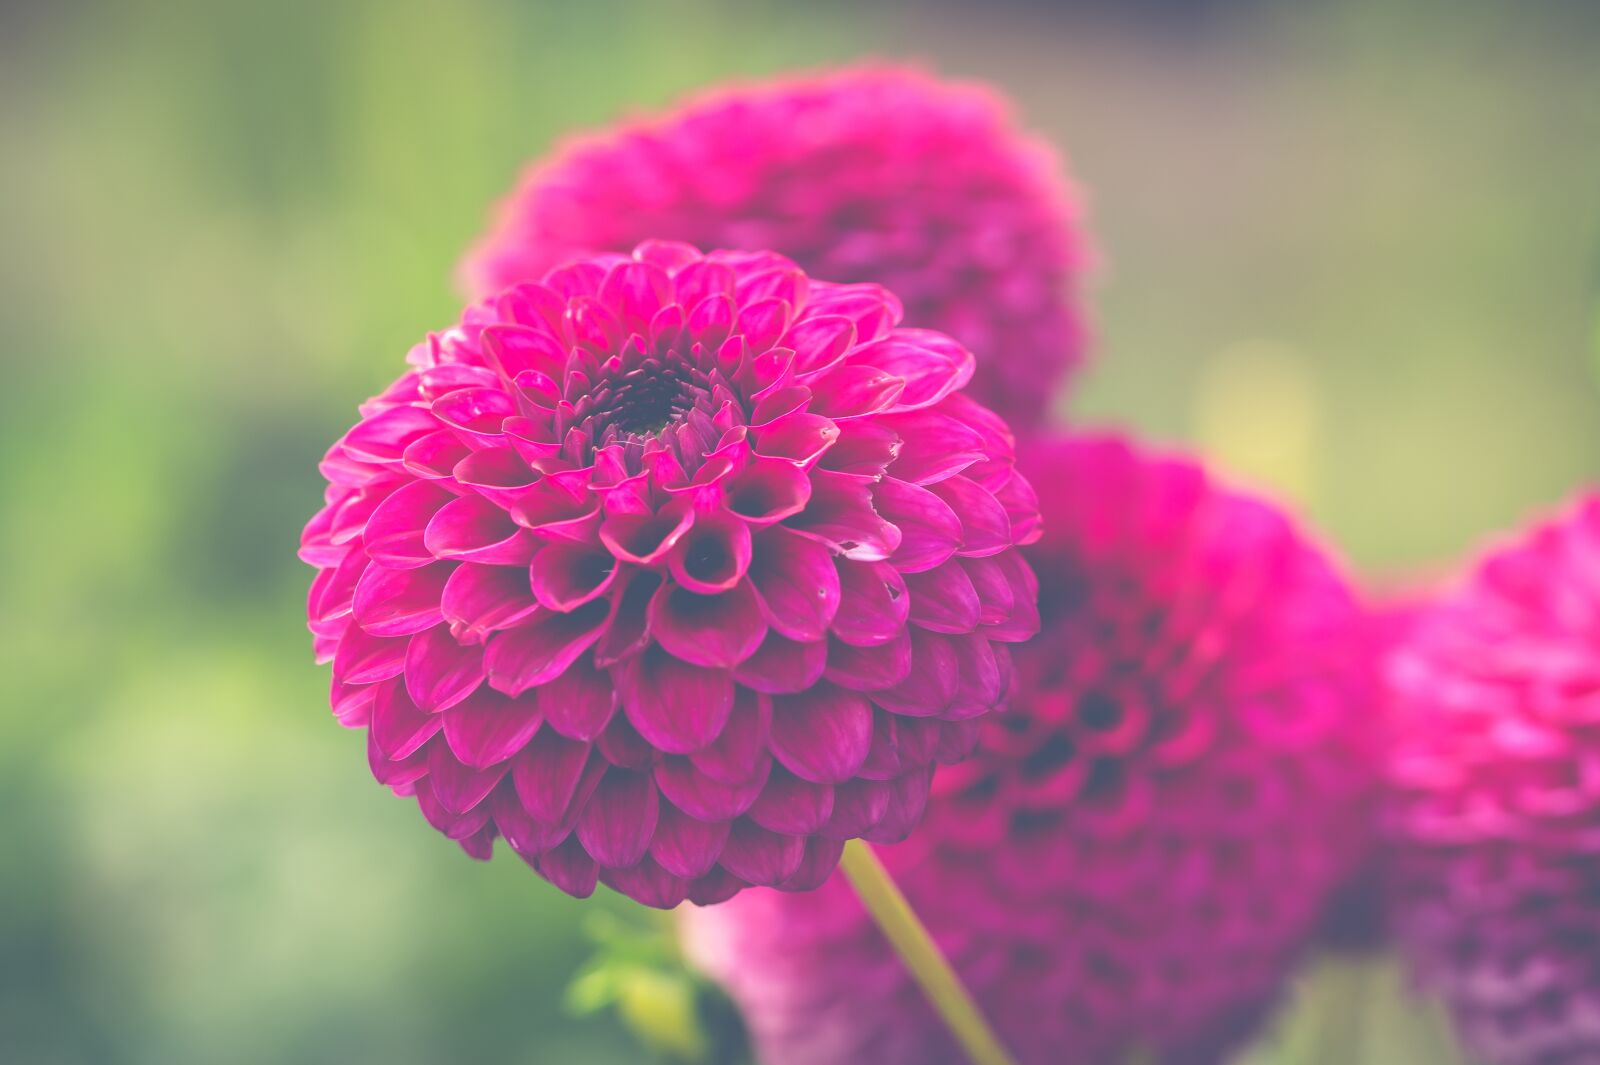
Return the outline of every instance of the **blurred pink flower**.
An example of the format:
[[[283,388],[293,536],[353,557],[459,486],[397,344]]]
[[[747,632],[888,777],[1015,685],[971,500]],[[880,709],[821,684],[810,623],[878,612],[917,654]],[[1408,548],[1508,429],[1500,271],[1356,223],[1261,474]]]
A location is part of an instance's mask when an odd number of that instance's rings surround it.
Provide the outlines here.
[[[843,282],[879,281],[904,300],[909,324],[949,332],[980,359],[971,394],[1023,431],[1042,420],[1063,374],[1080,360],[1087,339],[1077,290],[1089,260],[1077,207],[1050,147],[1017,131],[1005,99],[985,85],[943,82],[912,68],[873,65],[725,89],[698,97],[667,114],[570,141],[551,160],[534,165],[502,206],[495,227],[462,267],[470,289],[478,295],[542,273],[577,255],[623,250],[651,236],[681,239],[706,247],[772,248],[794,259],[814,277]]]
[[[829,874],[846,838],[901,839],[920,817],[934,762],[964,756],[1010,680],[1007,644],[1035,632],[1034,579],[1014,546],[1037,537],[1036,499],[1014,467],[1011,436],[1000,420],[961,394],[973,358],[943,334],[898,328],[899,303],[878,286],[815,283],[774,253],[700,253],[683,244],[659,243],[565,267],[469,308],[460,324],[414,347],[411,370],[373,401],[325,458],[326,505],[304,531],[301,556],[318,568],[307,607],[319,659],[333,661],[333,711],[344,725],[367,728],[370,765],[379,782],[416,799],[429,823],[483,859],[497,836],[563,891],[587,896],[597,879],[649,905],[720,901],[750,883],[806,889]]]
[[[879,851],[1007,1044],[1025,1064],[1072,1065],[1118,1061],[1141,1045],[1167,1062],[1213,1062],[1269,1008],[1329,897],[1358,857],[1373,788],[1366,720],[1372,693],[1365,622],[1345,583],[1323,555],[1270,506],[1216,486],[1192,461],[1143,455],[1118,439],[1054,441],[1023,450],[1023,464],[1041,492],[1046,536],[1028,552],[1040,581],[1041,636],[1015,652],[1016,690],[1010,711],[985,719],[977,755],[937,773],[927,818],[908,842]],[[804,898],[752,891],[722,908],[684,915],[686,948],[739,1002],[768,1065],[956,1063],[961,1057],[839,876]]]
[[[1490,1065],[1589,1065],[1600,1060],[1600,495],[1591,495],[1562,515],[1488,555],[1461,585],[1441,595],[1414,623],[1388,664],[1398,734],[1389,764],[1391,853],[1396,931],[1421,976],[1450,1003],[1467,1042]]]

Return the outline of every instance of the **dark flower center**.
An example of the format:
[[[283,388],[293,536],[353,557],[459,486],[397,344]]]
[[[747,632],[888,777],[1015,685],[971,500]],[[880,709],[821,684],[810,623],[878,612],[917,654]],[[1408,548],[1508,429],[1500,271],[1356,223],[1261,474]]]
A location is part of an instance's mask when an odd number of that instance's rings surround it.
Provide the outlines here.
[[[650,436],[681,420],[695,407],[710,404],[712,383],[707,374],[672,350],[664,356],[645,358],[612,377],[598,382],[577,404],[580,416],[587,415],[591,439],[601,445],[632,437]]]

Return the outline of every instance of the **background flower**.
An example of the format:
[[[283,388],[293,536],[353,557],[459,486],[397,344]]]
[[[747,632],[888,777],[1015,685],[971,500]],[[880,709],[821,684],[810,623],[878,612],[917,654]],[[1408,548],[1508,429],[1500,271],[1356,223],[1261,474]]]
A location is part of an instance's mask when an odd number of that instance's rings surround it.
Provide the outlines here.
[[[1017,692],[1009,712],[985,719],[977,756],[938,772],[926,822],[909,841],[881,852],[909,897],[1022,1062],[1111,1062],[1145,1044],[1174,1062],[1213,1061],[1269,1007],[1329,896],[1359,855],[1371,786],[1366,624],[1347,587],[1322,553],[1272,507],[1216,485],[1189,460],[1148,455],[1113,437],[1047,442],[1025,451],[1023,463],[1041,490],[1046,532],[1029,553],[1040,580],[1041,635],[1015,652]],[[752,893],[719,910],[685,915],[687,946],[743,1006],[765,1060],[780,1065],[832,1062],[957,1062],[959,1056],[845,885],[838,878],[805,898]]]
[[[1485,557],[1466,581],[1417,616],[1388,664],[1398,733],[1389,764],[1391,849],[1396,927],[1418,972],[1450,1002],[1466,1040],[1492,1065],[1576,1065],[1595,1061],[1600,1042],[1600,496],[1590,494],[1559,518],[1540,525]]]
[[[900,840],[920,817],[934,763],[964,756],[1010,681],[1009,644],[1035,632],[1034,579],[1014,546],[1037,538],[1037,503],[1013,464],[1011,435],[994,415],[961,395],[973,358],[943,334],[898,328],[899,304],[877,286],[818,284],[774,253],[699,253],[687,245],[652,242],[632,254],[573,263],[470,308],[460,324],[411,350],[412,370],[362,408],[362,419],[326,455],[327,503],[305,530],[301,555],[319,570],[307,604],[319,658],[333,661],[333,712],[345,725],[368,728],[368,759],[378,781],[416,799],[429,823],[482,859],[497,836],[563,891],[586,896],[598,880],[651,906],[719,902],[750,883],[806,890],[828,876],[846,839]]]
[[[1016,131],[1007,102],[990,86],[940,81],[910,67],[868,66],[722,89],[693,98],[670,113],[569,141],[553,160],[536,163],[502,206],[495,227],[463,265],[470,288],[478,295],[539,274],[575,255],[623,249],[651,237],[682,239],[707,247],[774,249],[797,260],[814,278],[883,283],[904,301],[909,325],[947,331],[979,356],[972,394],[1022,429],[1042,420],[1063,374],[1081,358],[1085,340],[1078,288],[1088,262],[1076,204],[1066,188],[1053,149]]]

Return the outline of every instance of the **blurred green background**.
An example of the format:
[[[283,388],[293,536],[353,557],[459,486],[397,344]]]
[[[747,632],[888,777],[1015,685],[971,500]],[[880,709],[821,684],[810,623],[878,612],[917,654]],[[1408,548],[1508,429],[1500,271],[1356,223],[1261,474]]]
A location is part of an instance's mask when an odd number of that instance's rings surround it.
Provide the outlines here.
[[[567,1016],[560,992],[585,955],[578,905],[508,860],[472,863],[367,777],[360,737],[334,726],[300,621],[308,571],[294,559],[297,531],[319,500],[315,460],[423,332],[453,317],[453,262],[522,163],[564,129],[600,122],[725,76],[876,54],[926,58],[948,73],[991,77],[1016,96],[1028,124],[1062,143],[1086,189],[1106,264],[1095,284],[1101,350],[1071,404],[1074,414],[1196,444],[1239,477],[1289,495],[1358,564],[1384,581],[1427,572],[1600,472],[1593,350],[1600,187],[1600,19],[1581,5],[1349,2],[1309,5],[1149,2],[1099,12],[1025,4],[591,3],[548,8],[484,0],[436,3],[12,3],[0,10],[0,312],[7,349],[0,399],[0,643],[6,661],[0,766],[0,1061],[22,1063],[631,1062],[640,1052],[615,1022]],[[1252,1061],[1423,1065],[1428,1041],[1391,972],[1360,986],[1347,968],[1322,975],[1302,1001],[1288,1041]],[[1342,1042],[1305,1037],[1360,995],[1379,1007],[1369,1024],[1335,1021]]]

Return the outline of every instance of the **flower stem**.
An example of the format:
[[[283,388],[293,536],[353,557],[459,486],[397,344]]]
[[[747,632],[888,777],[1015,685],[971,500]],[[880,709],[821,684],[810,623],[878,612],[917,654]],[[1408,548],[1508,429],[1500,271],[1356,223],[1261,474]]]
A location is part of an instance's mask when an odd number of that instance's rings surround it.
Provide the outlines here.
[[[945,1023],[975,1065],[1015,1065],[967,991],[871,847],[857,838],[847,842],[839,865],[866,908]]]

